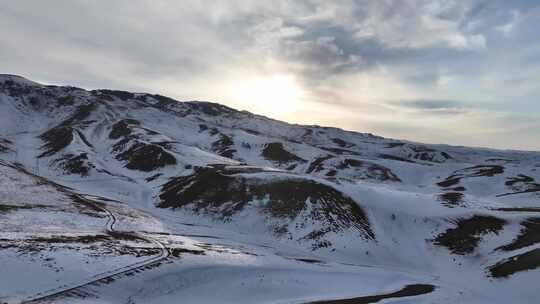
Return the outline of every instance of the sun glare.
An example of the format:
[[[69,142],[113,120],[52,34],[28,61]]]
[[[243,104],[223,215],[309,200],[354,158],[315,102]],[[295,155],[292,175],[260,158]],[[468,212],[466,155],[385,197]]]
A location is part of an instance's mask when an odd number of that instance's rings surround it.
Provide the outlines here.
[[[274,118],[280,118],[284,119],[287,115],[296,111],[302,98],[302,90],[296,83],[292,76],[282,75],[275,75],[273,76],[242,80],[235,83],[230,87],[230,97],[234,103],[243,108],[260,114],[267,115]]]

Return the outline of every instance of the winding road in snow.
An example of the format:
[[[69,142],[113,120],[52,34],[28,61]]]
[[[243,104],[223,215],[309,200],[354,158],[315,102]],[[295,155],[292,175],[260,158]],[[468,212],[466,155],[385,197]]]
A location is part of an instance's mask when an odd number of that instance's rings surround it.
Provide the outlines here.
[[[53,289],[41,292],[22,301],[21,304],[32,303],[36,303],[49,300],[59,296],[61,296],[87,286],[111,279],[115,276],[121,275],[135,270],[143,268],[164,260],[170,256],[170,252],[166,246],[158,240],[144,235],[137,235],[141,238],[159,247],[161,252],[159,256],[154,256],[148,259],[112,270],[95,275],[85,281],[71,284],[66,284]],[[108,209],[97,204],[92,204],[93,200],[102,198],[90,195],[79,195],[95,207],[107,214],[108,218],[106,225],[107,232],[117,232],[114,227],[117,221],[116,216]]]

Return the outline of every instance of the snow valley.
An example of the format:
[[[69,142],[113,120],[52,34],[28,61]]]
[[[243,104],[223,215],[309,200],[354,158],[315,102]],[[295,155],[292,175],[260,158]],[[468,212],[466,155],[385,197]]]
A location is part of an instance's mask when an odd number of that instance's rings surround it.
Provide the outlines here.
[[[0,74],[0,303],[423,303],[538,303],[537,283],[540,278],[540,152],[511,151],[423,144],[318,126],[293,125],[213,103],[194,101],[180,102],[164,96],[108,90],[89,91],[73,87],[43,85],[18,76]]]

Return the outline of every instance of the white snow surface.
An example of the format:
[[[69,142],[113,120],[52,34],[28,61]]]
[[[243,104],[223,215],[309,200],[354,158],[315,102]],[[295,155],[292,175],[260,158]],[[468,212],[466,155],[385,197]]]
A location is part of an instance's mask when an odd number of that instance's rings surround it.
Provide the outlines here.
[[[382,303],[537,303],[540,268],[531,267],[503,277],[493,276],[489,267],[540,248],[535,240],[513,250],[500,249],[518,238],[527,220],[540,218],[540,152],[513,151],[421,144],[332,128],[293,125],[211,103],[174,101],[160,96],[112,91],[88,91],[71,87],[45,86],[14,75],[0,75],[0,302],[15,303],[31,300],[48,303],[306,303],[322,300],[344,299],[392,293],[412,284],[430,284],[436,288],[430,294],[388,299]],[[313,196],[306,200],[304,209],[291,216],[276,216],[266,208],[269,201],[281,194],[253,195],[241,209],[229,214],[233,200],[215,208],[202,207],[202,199],[220,187],[212,182],[189,204],[166,208],[161,207],[164,185],[176,178],[196,176],[199,168],[213,168],[220,163],[224,177],[248,183],[250,192],[258,186],[293,180],[325,186],[352,200],[367,217],[373,240],[361,235],[352,227],[341,227],[314,239],[310,234],[328,229],[328,222],[310,216],[318,206]],[[469,237],[478,239],[471,251],[456,253],[434,239],[474,216],[490,218],[503,222],[499,230],[472,232]],[[61,129],[51,142],[59,146],[50,152],[45,133]],[[87,241],[80,236],[104,236],[108,241]],[[140,146],[151,149],[150,153],[134,158]],[[287,228],[287,233],[276,233],[276,226]],[[144,169],[134,167],[165,161]],[[125,233],[136,238],[118,236],[114,233]],[[540,267],[540,254],[533,265]],[[328,246],[313,246],[324,240]],[[169,154],[175,163],[165,162]],[[66,159],[80,158],[66,165]],[[183,189],[187,192],[197,179]],[[330,212],[333,220],[340,215]]]

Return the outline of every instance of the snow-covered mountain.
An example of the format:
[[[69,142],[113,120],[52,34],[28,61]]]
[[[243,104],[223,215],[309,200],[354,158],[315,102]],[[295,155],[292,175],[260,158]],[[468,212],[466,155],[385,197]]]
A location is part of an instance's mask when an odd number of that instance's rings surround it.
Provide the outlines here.
[[[0,259],[3,270],[0,276],[0,302],[87,303],[178,303],[262,303],[370,303],[383,300],[404,303],[537,303],[536,284],[540,276],[540,153],[421,144],[332,128],[289,124],[214,103],[194,101],[182,102],[159,95],[43,85],[14,75],[0,75]]]

